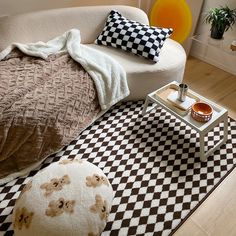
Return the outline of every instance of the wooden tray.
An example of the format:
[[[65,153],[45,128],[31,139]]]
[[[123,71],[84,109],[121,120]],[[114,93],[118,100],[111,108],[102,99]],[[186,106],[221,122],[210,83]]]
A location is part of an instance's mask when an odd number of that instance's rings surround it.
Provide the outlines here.
[[[188,114],[191,108],[191,106],[188,110],[184,110],[179,107],[178,106],[178,105],[168,100],[167,97],[168,97],[170,93],[177,91],[178,91],[178,85],[174,84],[170,84],[170,85],[163,87],[163,89],[158,90],[155,94],[155,98],[163,103],[168,106],[176,112],[181,115],[184,116]],[[196,100],[196,102],[200,101],[200,98],[191,93],[191,91],[188,91],[187,94],[187,96]]]

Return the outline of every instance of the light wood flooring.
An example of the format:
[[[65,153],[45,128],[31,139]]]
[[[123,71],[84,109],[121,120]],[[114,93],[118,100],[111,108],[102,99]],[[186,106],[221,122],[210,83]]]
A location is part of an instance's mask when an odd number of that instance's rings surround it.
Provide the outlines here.
[[[177,231],[173,236],[236,236],[236,168],[218,187],[206,200],[188,219]],[[191,89],[225,107],[229,111],[229,115],[236,120],[236,76],[228,73],[193,57],[189,57],[186,67],[186,71],[184,79],[184,82],[188,84]]]

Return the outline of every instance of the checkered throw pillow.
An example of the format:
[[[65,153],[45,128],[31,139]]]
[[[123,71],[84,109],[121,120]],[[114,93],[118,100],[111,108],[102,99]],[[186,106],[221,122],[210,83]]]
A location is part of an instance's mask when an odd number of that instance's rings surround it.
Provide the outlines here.
[[[106,22],[105,27],[94,43],[103,45],[110,46],[122,49],[126,51],[129,51],[137,55],[147,58],[156,62],[158,61],[160,51],[165,41],[172,33],[174,29],[168,28],[153,27],[146,25],[142,24],[138,22],[127,19],[120,14],[118,11],[112,10],[109,15]]]

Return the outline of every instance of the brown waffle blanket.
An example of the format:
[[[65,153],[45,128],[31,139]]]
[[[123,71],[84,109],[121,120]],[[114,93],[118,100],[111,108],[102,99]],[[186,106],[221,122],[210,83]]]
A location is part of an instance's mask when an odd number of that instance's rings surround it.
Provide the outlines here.
[[[0,61],[0,178],[19,171],[43,159],[49,155],[56,152],[76,138],[80,132],[94,120],[100,111],[100,108],[94,83],[88,73],[66,53],[62,53],[49,56],[47,60],[29,56],[22,54],[19,50],[14,50],[2,61]]]

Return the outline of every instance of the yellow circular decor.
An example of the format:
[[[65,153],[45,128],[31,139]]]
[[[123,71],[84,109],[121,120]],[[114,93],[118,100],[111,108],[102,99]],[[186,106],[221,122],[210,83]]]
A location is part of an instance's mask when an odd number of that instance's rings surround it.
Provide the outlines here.
[[[154,5],[151,11],[150,18],[150,24],[154,26],[163,27],[169,27],[173,28],[174,31],[171,37],[173,39],[179,42],[180,43],[184,42],[185,40],[188,36],[191,30],[192,26],[192,14],[190,9],[188,5],[185,0],[157,0]]]

